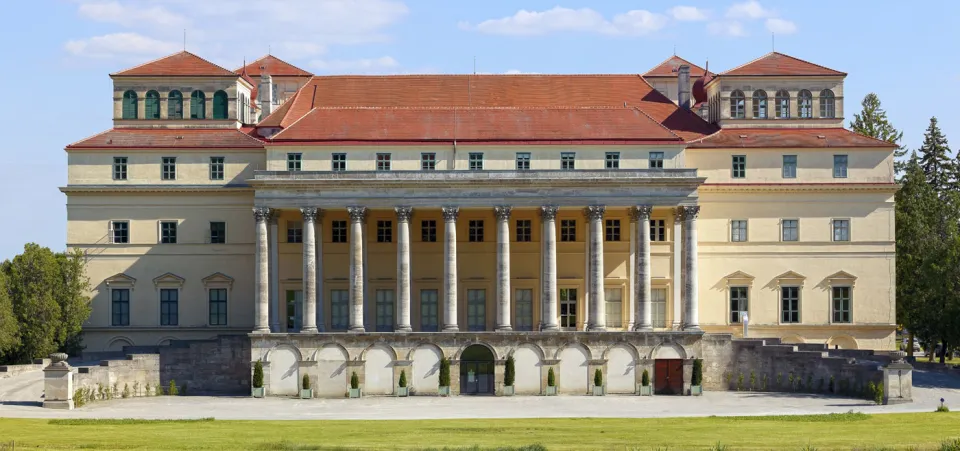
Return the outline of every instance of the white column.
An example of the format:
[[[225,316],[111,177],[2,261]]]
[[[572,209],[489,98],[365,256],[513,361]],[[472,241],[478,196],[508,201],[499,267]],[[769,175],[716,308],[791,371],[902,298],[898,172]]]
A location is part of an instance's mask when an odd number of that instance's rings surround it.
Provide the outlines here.
[[[396,332],[411,332],[411,292],[410,249],[409,224],[414,210],[410,207],[395,207],[398,223],[398,238],[397,255],[398,259],[397,270],[397,282],[398,310]]]
[[[302,254],[303,258],[303,309],[301,333],[317,333],[316,320],[316,246],[315,226],[318,212],[316,207],[302,207],[301,211],[303,222]]]
[[[270,213],[270,209],[266,207],[254,207],[253,212],[257,229],[256,242],[255,267],[255,324],[254,333],[269,333],[269,276],[268,263],[269,259],[268,244],[268,228],[267,224]]]
[[[363,233],[367,209],[360,206],[347,207],[350,218],[351,226],[349,238],[350,244],[350,278],[349,295],[350,303],[349,332],[364,332],[364,284],[365,278],[364,274]]]
[[[275,333],[280,331],[280,308],[279,273],[279,247],[278,210],[272,210],[268,220],[269,224],[269,292],[270,330]]]
[[[671,330],[680,330],[682,326],[682,321],[681,304],[683,297],[683,280],[684,278],[682,242],[682,208],[679,207],[674,210],[673,241],[673,275],[672,298],[672,311]]]
[[[606,331],[605,313],[603,245],[604,231],[603,218],[605,211],[605,206],[588,206],[585,211],[590,223],[589,249],[590,253],[590,272],[589,276],[591,284],[590,291],[590,304],[588,308],[590,312],[588,331]]]
[[[443,332],[459,332],[458,320],[457,299],[458,290],[457,281],[457,248],[456,223],[459,213],[459,207],[441,207],[444,220],[444,292],[445,296],[444,303],[444,319]]]
[[[637,304],[638,300],[635,288],[636,284],[637,252],[637,247],[636,232],[639,227],[637,220],[633,213],[633,209],[629,207],[628,212],[630,219],[628,231],[629,239],[629,244],[627,268],[628,272],[628,287],[626,295],[627,301],[627,319],[624,323],[624,331],[630,331],[635,330],[637,314]]]
[[[652,331],[651,269],[650,216],[652,212],[652,206],[637,206],[632,209],[632,215],[636,221],[635,240],[638,246],[636,254],[634,282],[634,289],[637,306],[637,314],[635,322],[635,331]]]
[[[318,214],[315,226],[315,231],[316,279],[316,325],[319,332],[325,331],[324,310],[323,257],[323,210],[318,209]]]
[[[497,320],[495,331],[511,331],[511,282],[509,221],[512,209],[510,206],[495,206],[494,210],[497,221]]]
[[[544,331],[559,331],[558,311],[557,269],[556,216],[559,208],[555,206],[541,206],[542,235],[544,242],[545,255],[543,260],[544,266],[542,276],[542,302],[544,309],[542,317]]]
[[[685,299],[684,330],[700,330],[698,322],[698,260],[697,237],[696,220],[701,206],[685,206],[683,213],[684,245],[684,255],[685,277],[684,281]]]

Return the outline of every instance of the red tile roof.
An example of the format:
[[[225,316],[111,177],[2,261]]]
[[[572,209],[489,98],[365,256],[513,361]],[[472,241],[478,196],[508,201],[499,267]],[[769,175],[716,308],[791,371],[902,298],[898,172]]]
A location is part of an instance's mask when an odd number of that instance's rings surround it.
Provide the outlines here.
[[[678,56],[674,55],[664,61],[652,69],[642,75],[646,78],[651,77],[655,78],[660,77],[669,77],[676,78],[677,74],[676,70],[682,65],[686,65],[690,67],[690,73],[691,79],[702,77],[707,70]],[[711,71],[709,75],[714,75]]]
[[[182,51],[150,62],[111,74],[111,76],[233,76],[237,76],[237,74],[186,51]]]
[[[239,74],[245,70],[247,74],[257,79],[264,72],[272,76],[293,76],[308,77],[313,76],[313,74],[290,64],[271,55],[267,55],[234,71]]]
[[[894,148],[894,144],[863,135],[841,128],[728,128],[720,131],[710,136],[690,142],[689,148]]]
[[[787,55],[777,52],[771,52],[757,59],[745,64],[721,73],[720,76],[767,76],[774,75],[813,76],[846,76],[846,73],[841,72],[818,65]]]
[[[111,129],[67,146],[66,150],[75,149],[121,148],[127,149],[148,148],[165,148],[169,149],[182,148],[263,148],[263,142],[255,138],[249,133],[235,129],[144,129],[124,128],[122,129]]]

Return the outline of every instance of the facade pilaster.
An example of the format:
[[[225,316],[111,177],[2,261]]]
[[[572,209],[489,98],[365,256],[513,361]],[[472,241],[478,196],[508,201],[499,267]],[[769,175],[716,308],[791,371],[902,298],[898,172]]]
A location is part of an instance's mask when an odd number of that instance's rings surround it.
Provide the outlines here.
[[[697,219],[701,206],[683,206],[684,250],[685,277],[684,282],[685,297],[684,330],[700,330],[698,322],[698,264]]]
[[[683,318],[681,305],[683,302],[685,290],[684,289],[685,271],[683,247],[682,207],[678,207],[674,209],[673,246],[673,278],[674,276],[672,303],[672,313],[671,330],[681,330]]]
[[[442,213],[444,220],[444,307],[444,319],[443,332],[454,332],[459,331],[458,320],[457,296],[458,292],[457,279],[457,247],[456,222],[459,215],[459,207],[442,207]]]
[[[279,210],[272,209],[268,219],[269,229],[269,264],[268,268],[269,276],[269,305],[270,331],[275,333],[280,332],[280,307],[279,272],[279,231],[278,224]]]
[[[410,248],[409,225],[414,210],[410,207],[396,207],[395,211],[397,216],[398,232],[397,259],[398,257],[397,274],[398,309],[396,330],[400,332],[411,332],[411,287]]]
[[[360,206],[347,207],[351,225],[349,238],[350,244],[350,275],[349,298],[350,302],[349,323],[349,332],[365,332],[364,321],[364,284],[365,280],[364,269],[363,229],[365,225],[367,208]]]
[[[557,264],[556,221],[558,206],[541,206],[542,236],[545,252],[542,279],[542,302],[544,311],[542,315],[543,331],[559,331],[558,314]]]
[[[606,331],[604,279],[603,248],[604,229],[603,220],[606,207],[599,205],[586,207],[585,213],[590,223],[589,250],[590,256],[590,304],[587,309],[590,310],[588,331]]]
[[[652,319],[651,274],[650,217],[652,210],[652,206],[637,206],[632,209],[631,215],[636,221],[635,239],[637,246],[634,280],[634,295],[637,304],[635,326],[636,331],[653,331]]]
[[[269,276],[268,263],[269,259],[268,244],[268,220],[270,213],[270,209],[266,207],[254,207],[253,211],[257,233],[256,237],[255,274],[255,324],[254,333],[269,333]]]
[[[509,220],[513,209],[509,206],[495,206],[494,211],[497,221],[497,322],[495,330],[500,331],[511,331],[511,285],[510,252]]]
[[[302,243],[303,265],[303,309],[301,333],[317,333],[316,318],[317,305],[316,300],[316,238],[315,225],[319,212],[316,207],[304,207],[300,209],[303,221],[303,236]]]
[[[316,266],[315,276],[316,278],[316,294],[315,298],[316,308],[316,326],[319,332],[325,332],[324,309],[324,303],[323,254],[323,225],[324,211],[318,208],[318,215],[315,224],[315,244]]]

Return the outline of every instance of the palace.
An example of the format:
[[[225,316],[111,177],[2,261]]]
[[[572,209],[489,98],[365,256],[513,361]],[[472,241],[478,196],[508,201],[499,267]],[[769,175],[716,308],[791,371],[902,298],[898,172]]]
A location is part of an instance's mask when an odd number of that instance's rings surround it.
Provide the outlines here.
[[[840,349],[893,349],[895,329],[893,145],[843,129],[845,73],[776,52],[718,74],[674,56],[644,74],[316,76],[270,55],[235,70],[227,70],[188,52],[182,52],[113,74],[113,128],[68,146],[67,247],[87,252],[93,310],[83,338],[89,352],[240,334],[283,342],[310,335],[376,334],[388,343],[431,332],[526,337],[567,333],[585,343],[619,330],[696,340],[705,334],[779,338],[786,343],[820,343]],[[289,354],[292,361],[323,360],[324,346],[309,358],[301,348]],[[369,359],[404,360],[393,348]],[[541,347],[536,358],[562,360],[568,346],[547,357]]]

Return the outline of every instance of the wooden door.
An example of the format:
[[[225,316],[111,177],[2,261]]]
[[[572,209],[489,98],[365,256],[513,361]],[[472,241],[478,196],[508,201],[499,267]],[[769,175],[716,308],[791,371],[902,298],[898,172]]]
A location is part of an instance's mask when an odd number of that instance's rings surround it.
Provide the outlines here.
[[[683,363],[681,359],[655,359],[654,378],[654,389],[656,394],[682,394],[683,386]]]

